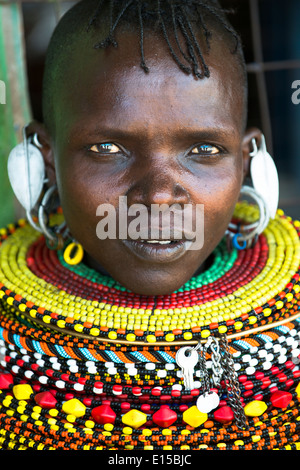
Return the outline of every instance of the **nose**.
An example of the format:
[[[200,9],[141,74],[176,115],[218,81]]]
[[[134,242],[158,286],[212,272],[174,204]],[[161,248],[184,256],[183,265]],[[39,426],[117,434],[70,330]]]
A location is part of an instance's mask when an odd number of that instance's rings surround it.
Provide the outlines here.
[[[164,156],[160,158],[154,159],[149,162],[145,162],[136,169],[133,179],[133,183],[130,187],[127,193],[127,201],[129,206],[132,204],[142,204],[149,207],[153,204],[167,204],[170,206],[174,204],[180,204],[182,207],[190,202],[189,192],[181,180],[181,174],[177,166],[174,162],[167,162]]]

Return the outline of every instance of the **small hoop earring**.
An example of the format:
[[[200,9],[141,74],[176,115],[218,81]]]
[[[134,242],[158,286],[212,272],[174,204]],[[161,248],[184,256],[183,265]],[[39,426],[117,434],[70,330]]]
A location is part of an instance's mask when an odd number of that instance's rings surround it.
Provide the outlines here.
[[[270,219],[270,214],[269,209],[264,200],[257,192],[255,189],[249,186],[242,186],[241,193],[253,199],[256,203],[258,207],[260,215],[258,221],[247,225],[245,225],[230,223],[226,232],[226,235],[230,246],[239,250],[252,247],[256,242],[260,234],[264,231],[268,224]]]
[[[84,252],[83,248],[81,244],[75,241],[73,241],[68,245],[64,251],[63,256],[64,259],[66,263],[73,266],[74,265],[78,265],[82,260],[84,256]]]
[[[53,185],[46,191],[40,204],[38,210],[38,218],[40,229],[45,236],[47,245],[50,249],[57,250],[62,249],[64,245],[67,232],[66,227],[65,221],[58,226],[51,228],[48,226],[50,209],[49,210],[51,199],[57,192],[57,186]]]

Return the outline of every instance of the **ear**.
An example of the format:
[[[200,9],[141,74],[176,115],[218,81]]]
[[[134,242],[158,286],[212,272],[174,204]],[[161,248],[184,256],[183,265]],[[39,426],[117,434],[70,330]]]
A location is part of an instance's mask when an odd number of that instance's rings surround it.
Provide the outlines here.
[[[56,183],[56,178],[54,158],[53,148],[51,140],[50,134],[43,123],[40,123],[36,121],[32,121],[26,128],[27,137],[36,133],[39,141],[41,145],[40,152],[42,153],[45,164],[46,169],[46,173],[49,180],[49,187]]]
[[[262,133],[258,128],[250,128],[246,130],[242,143],[242,148],[244,167],[244,178],[250,175],[250,158],[251,160],[250,154],[254,149],[253,150],[252,140],[255,139],[258,148],[260,146]]]

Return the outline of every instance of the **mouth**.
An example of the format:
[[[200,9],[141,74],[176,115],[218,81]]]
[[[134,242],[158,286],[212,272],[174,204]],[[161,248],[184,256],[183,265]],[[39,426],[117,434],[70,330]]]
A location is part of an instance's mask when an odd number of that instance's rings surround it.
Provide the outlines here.
[[[150,240],[152,239],[144,240],[145,239],[138,240],[126,239],[122,241],[127,249],[136,256],[141,259],[157,263],[161,263],[173,261],[178,259],[185,254],[189,247],[191,243],[191,241],[185,239],[173,240]]]

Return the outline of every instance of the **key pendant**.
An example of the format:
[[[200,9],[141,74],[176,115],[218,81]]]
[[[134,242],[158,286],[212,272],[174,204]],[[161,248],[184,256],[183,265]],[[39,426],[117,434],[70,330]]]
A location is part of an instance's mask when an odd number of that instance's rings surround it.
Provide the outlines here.
[[[205,392],[205,393],[201,395],[198,397],[196,405],[199,411],[203,413],[208,413],[214,409],[218,407],[220,400],[218,394],[214,392]]]
[[[194,369],[198,361],[198,354],[196,350],[190,347],[183,347],[177,351],[175,360],[176,360],[177,365],[181,368],[183,376],[185,389],[190,391],[193,387],[194,381],[193,382]]]

